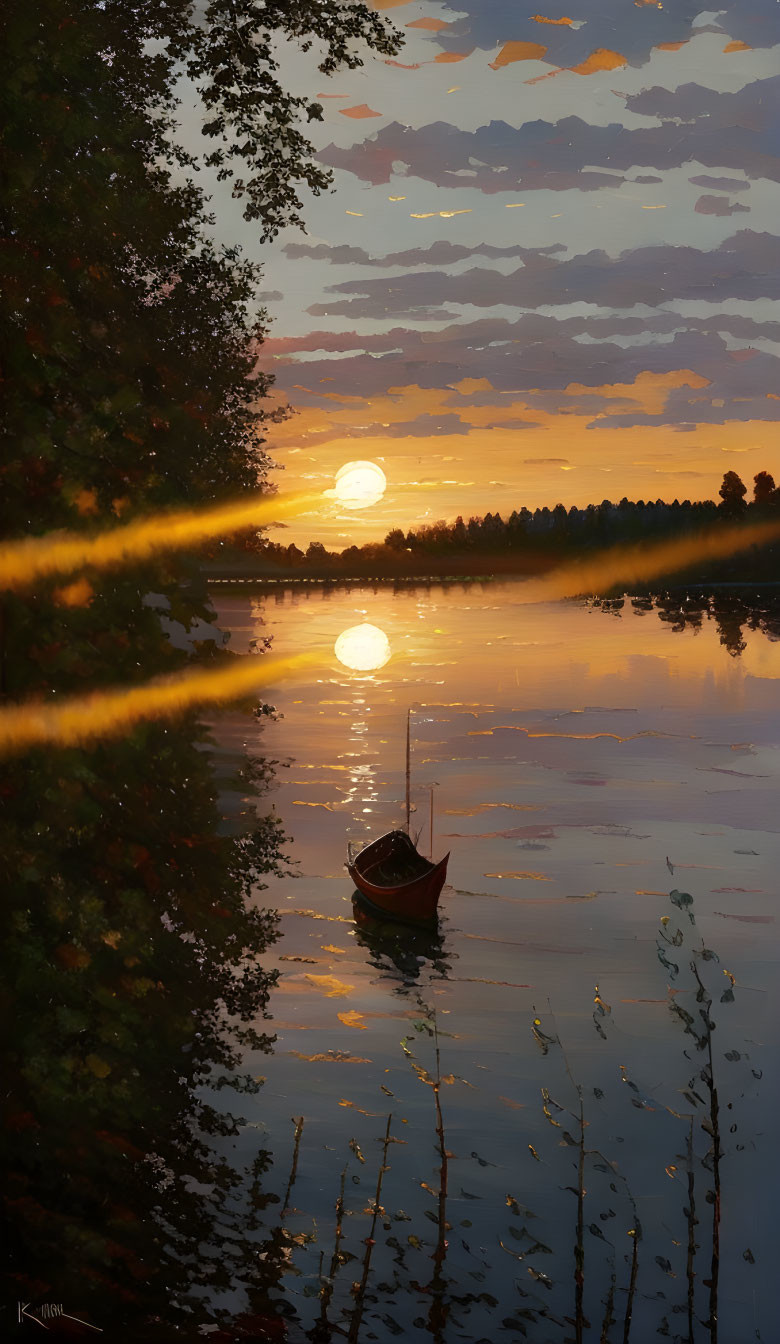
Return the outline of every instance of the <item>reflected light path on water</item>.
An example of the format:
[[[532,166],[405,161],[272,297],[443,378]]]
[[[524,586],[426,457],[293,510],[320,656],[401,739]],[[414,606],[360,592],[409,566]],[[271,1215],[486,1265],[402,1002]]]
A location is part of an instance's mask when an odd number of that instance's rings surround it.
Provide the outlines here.
[[[650,1339],[686,1300],[685,1147],[691,1061],[669,1011],[670,972],[657,955],[659,920],[676,912],[668,893],[677,888],[693,896],[697,938],[716,951],[717,1072],[724,1116],[721,1339],[780,1338],[770,1259],[773,1213],[765,1174],[778,1090],[770,1068],[780,1021],[777,912],[780,646],[758,630],[706,616],[682,630],[643,604],[522,603],[518,584],[442,588],[291,588],[262,598],[218,589],[214,604],[237,652],[270,633],[277,657],[303,647],[333,647],[341,632],[369,620],[385,633],[394,656],[376,671],[352,672],[336,659],[268,695],[285,717],[262,732],[236,714],[217,725],[220,744],[240,751],[244,742],[286,762],[273,797],[300,865],[301,878],[272,886],[260,899],[281,908],[280,983],[271,1003],[278,1040],[256,1108],[281,1169],[289,1159],[289,1115],[306,1112],[292,1231],[333,1241],[333,1203],[347,1162],[348,1250],[361,1258],[386,1115],[392,1111],[392,1145],[381,1197],[387,1212],[371,1261],[375,1300],[363,1326],[385,1339],[388,1317],[415,1342],[432,1336],[430,1280],[441,1173],[430,1088],[420,1074],[436,1069],[429,1023],[437,1022],[448,1159],[446,1279],[452,1339],[492,1337],[519,1307],[571,1316],[577,1154],[560,1135],[576,1136],[577,1097],[569,1073],[582,1085],[590,1145],[617,1164],[617,1176],[588,1173],[587,1229],[586,1296],[607,1285],[613,1255],[621,1313],[626,1305],[633,1210],[622,1182],[627,1181],[643,1228],[635,1340]],[[405,719],[411,706],[413,802],[427,821],[429,780],[437,779],[436,849],[453,851],[438,935],[430,942],[356,924],[344,861],[347,839],[362,843],[403,821]],[[318,1246],[300,1244],[286,1288],[303,1323],[316,1317]],[[698,1162],[699,1279],[708,1278],[708,1173]],[[351,1268],[333,1290],[334,1319],[350,1309]],[[531,1337],[564,1339],[548,1314]],[[679,1002],[697,1011],[681,959]],[[719,1001],[725,968],[736,980],[733,1003]],[[251,1150],[252,1124],[238,1141],[239,1157]],[[710,1141],[696,1122],[697,1161]],[[543,1103],[542,1088],[571,1115]]]

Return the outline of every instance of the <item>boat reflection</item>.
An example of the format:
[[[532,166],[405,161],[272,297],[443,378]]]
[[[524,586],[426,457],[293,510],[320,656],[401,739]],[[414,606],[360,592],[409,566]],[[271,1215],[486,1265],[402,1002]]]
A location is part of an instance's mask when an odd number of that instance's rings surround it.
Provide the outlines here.
[[[424,925],[405,925],[376,918],[366,910],[359,893],[353,894],[353,912],[356,942],[366,950],[370,964],[382,972],[402,981],[399,991],[418,986],[420,978],[427,970],[435,978],[448,979],[453,954],[447,947],[444,921],[435,918]]]

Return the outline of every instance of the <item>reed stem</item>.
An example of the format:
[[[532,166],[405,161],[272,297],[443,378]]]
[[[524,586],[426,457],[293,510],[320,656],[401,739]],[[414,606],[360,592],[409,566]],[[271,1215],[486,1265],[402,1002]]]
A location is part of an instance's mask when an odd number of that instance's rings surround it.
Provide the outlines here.
[[[580,1092],[579,1120],[580,1131],[578,1163],[577,1210],[577,1238],[575,1248],[575,1336],[576,1344],[584,1344],[584,1266],[585,1262],[584,1239],[584,1203],[585,1191],[584,1187],[585,1165],[585,1135],[584,1106],[581,1090]]]
[[[695,1177],[693,1161],[693,1118],[691,1116],[687,1144],[687,1174],[688,1202],[686,1213],[688,1232],[687,1263],[686,1267],[688,1291],[687,1298],[688,1332],[688,1344],[695,1344],[694,1335],[695,1257],[696,1250],[695,1229],[697,1222],[695,1215]]]
[[[392,1113],[388,1115],[381,1162],[379,1169],[370,1230],[367,1238],[361,1280],[355,1292],[356,1304],[350,1322],[348,1334],[348,1344],[357,1344],[364,1306],[366,1288],[370,1270],[370,1264],[375,1241],[374,1234],[379,1213],[381,1192],[384,1175],[387,1168],[387,1152],[390,1140]]]
[[[437,1227],[437,1244],[433,1255],[434,1269],[430,1287],[432,1301],[428,1319],[429,1328],[435,1339],[441,1342],[448,1312],[444,1304],[444,1288],[443,1269],[447,1248],[446,1233],[447,1229],[446,1212],[448,1189],[448,1158],[440,1096],[441,1081],[439,1044],[437,1026],[434,1018],[436,1077],[433,1087],[436,1121],[436,1131],[440,1158]]]
[[[296,1179],[299,1154],[300,1142],[304,1124],[304,1117],[302,1116],[297,1120],[293,1117],[296,1128],[295,1127],[293,1154],[291,1169],[285,1194],[282,1206],[281,1216],[283,1217],[289,1210],[289,1203],[290,1195]]]

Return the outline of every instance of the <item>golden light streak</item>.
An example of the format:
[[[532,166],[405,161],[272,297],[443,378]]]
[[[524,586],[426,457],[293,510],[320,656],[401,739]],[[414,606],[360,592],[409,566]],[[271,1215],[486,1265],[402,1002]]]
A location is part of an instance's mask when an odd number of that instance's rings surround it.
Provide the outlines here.
[[[769,521],[748,526],[734,525],[668,542],[614,548],[591,559],[587,558],[559,567],[544,578],[526,583],[523,589],[524,599],[530,603],[594,593],[602,593],[617,583],[643,582],[684,568],[698,562],[723,558],[756,545],[762,545],[780,538],[780,522]]]
[[[91,536],[64,532],[7,543],[0,548],[0,589],[24,588],[41,578],[85,568],[103,569],[145,559],[158,552],[185,548],[210,536],[230,533],[247,526],[262,526],[286,516],[304,511],[322,499],[322,495],[310,492],[286,495],[260,496],[234,503],[200,510],[192,509],[159,514]]]
[[[78,745],[90,740],[118,735],[139,722],[173,715],[198,705],[235,699],[265,684],[286,678],[305,666],[322,661],[323,652],[309,652],[285,658],[247,656],[229,667],[191,673],[141,686],[71,698],[58,705],[45,702],[28,702],[0,710],[0,755],[49,744],[62,747]]]

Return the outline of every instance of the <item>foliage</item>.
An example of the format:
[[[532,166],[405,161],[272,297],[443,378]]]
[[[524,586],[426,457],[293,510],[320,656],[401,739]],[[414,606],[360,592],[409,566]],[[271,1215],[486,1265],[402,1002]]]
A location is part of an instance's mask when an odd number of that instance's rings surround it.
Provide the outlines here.
[[[746,487],[736,472],[732,471],[726,471],[719,492],[721,503],[720,507],[724,513],[734,516],[739,516],[746,506],[744,497],[747,491]]]
[[[274,54],[279,42],[320,43],[324,73],[360,62],[355,40],[394,51],[387,25],[363,4],[215,2],[200,10],[189,0],[10,0],[4,8],[3,317],[7,340],[4,429],[13,449],[0,464],[0,533],[7,538],[59,529],[105,528],[155,509],[203,505],[268,487],[262,403],[268,382],[255,366],[264,315],[254,310],[258,273],[237,254],[210,241],[204,193],[186,176],[198,166],[175,143],[177,83],[188,70],[209,110],[210,161],[227,173],[246,166],[233,185],[264,237],[299,219],[298,185],[326,186],[297,122],[316,107],[284,90]],[[2,911],[3,1005],[13,1026],[3,1088],[11,1172],[4,1185],[4,1210],[15,1226],[8,1301],[52,1297],[119,1338],[192,1335],[194,1316],[214,1318],[203,1296],[242,1278],[265,1302],[261,1266],[241,1228],[235,1171],[212,1152],[211,1136],[236,1133],[237,1119],[206,1101],[205,1086],[256,1090],[258,1081],[238,1071],[244,1052],[269,1048],[262,1021],[272,981],[261,956],[275,935],[275,918],[257,905],[266,874],[284,872],[279,824],[255,818],[249,835],[226,835],[205,730],[191,714],[165,724],[140,725],[116,742],[28,754],[2,763],[0,845],[11,880]],[[12,702],[146,680],[190,663],[227,659],[220,637],[188,641],[194,622],[214,619],[192,561],[178,557],[109,574],[41,584],[32,594],[0,594],[0,695]],[[254,1163],[253,1208],[263,1205],[258,1182],[267,1159],[259,1152]]]

